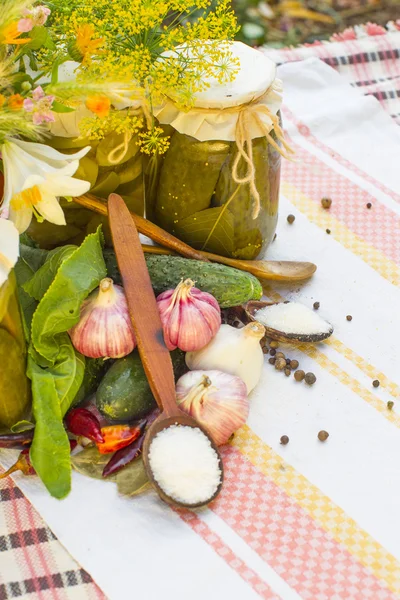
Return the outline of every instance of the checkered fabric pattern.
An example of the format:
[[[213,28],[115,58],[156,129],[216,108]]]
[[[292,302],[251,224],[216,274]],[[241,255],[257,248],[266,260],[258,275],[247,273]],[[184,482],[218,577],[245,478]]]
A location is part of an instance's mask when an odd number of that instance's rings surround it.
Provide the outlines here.
[[[0,480],[0,600],[8,600],[12,598],[69,599],[105,599],[104,595],[91,578],[70,556],[12,480]],[[400,123],[400,32],[394,24],[392,30],[386,31],[381,28],[350,30],[328,43],[283,50],[264,49],[277,64],[316,56],[340,72],[355,86],[359,87],[367,94],[373,94],[389,114]],[[263,539],[264,531],[259,531],[262,543],[270,544],[266,548],[273,563],[285,548],[279,544],[274,548],[271,532]],[[313,594],[307,595],[307,573],[299,574],[299,589],[304,593],[303,597],[312,600]],[[367,598],[386,598],[387,592],[374,587],[375,583],[371,579],[371,586]],[[343,532],[339,531],[342,518],[334,522],[332,526],[332,537],[340,535],[340,543],[344,543]],[[253,584],[262,598],[274,599],[275,595],[267,591],[260,591],[257,581]],[[312,536],[306,514],[304,514],[304,535]],[[350,559],[345,552],[342,557],[346,568],[354,568]],[[243,537],[250,535],[246,528],[252,526],[251,519],[248,524],[243,522]],[[318,507],[318,518],[323,520],[325,508]],[[237,461],[237,455],[232,451],[227,460]],[[188,515],[188,519],[196,528],[196,517]],[[312,552],[314,542],[310,539],[310,544],[304,547]],[[326,513],[335,519],[330,507],[326,507]],[[293,481],[289,480],[291,493],[295,488]],[[320,590],[325,585],[322,580],[317,582]],[[261,454],[257,450],[257,463],[261,460]],[[318,551],[314,551],[313,558],[318,559]],[[260,482],[255,480],[255,493]],[[269,457],[265,464],[271,465]],[[278,477],[283,475],[278,468]],[[247,507],[243,506],[243,516]],[[227,515],[219,514],[222,519]],[[364,203],[365,197],[359,200]]]
[[[0,600],[8,600],[12,598],[72,599],[76,600],[85,599],[101,600],[106,597],[93,582],[90,576],[73,560],[25,497],[19,488],[9,479],[0,481]]]
[[[400,125],[400,30],[395,25],[389,26],[389,30],[370,24],[369,26],[346,30],[343,34],[338,34],[329,42],[319,42],[311,45],[279,50],[264,48],[265,53],[278,64],[301,60],[311,57],[318,57],[343,75],[352,85],[361,89],[366,94],[375,96],[385,109]]]

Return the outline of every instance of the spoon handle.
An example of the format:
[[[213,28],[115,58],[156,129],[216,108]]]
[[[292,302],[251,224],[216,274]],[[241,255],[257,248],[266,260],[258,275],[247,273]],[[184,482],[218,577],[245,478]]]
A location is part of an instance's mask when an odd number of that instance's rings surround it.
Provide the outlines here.
[[[122,198],[115,194],[111,194],[108,201],[108,213],[113,243],[121,276],[141,360],[152,392],[161,411],[170,417],[180,413],[176,403],[174,376],[170,355],[164,343],[162,325],[139,237],[136,227]]]

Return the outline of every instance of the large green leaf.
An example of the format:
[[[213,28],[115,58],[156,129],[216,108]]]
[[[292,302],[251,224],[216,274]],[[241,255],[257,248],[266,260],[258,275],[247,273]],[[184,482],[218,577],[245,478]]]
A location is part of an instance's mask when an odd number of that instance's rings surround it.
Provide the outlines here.
[[[43,265],[46,259],[48,252],[25,244],[20,244],[20,256],[16,265],[15,270],[18,286],[18,296],[21,309],[25,336],[26,340],[29,341],[30,337],[31,322],[37,306],[36,300],[26,293],[23,287],[33,276],[38,269]]]
[[[79,321],[81,303],[99,284],[100,280],[106,276],[106,268],[102,253],[102,235],[99,227],[96,233],[87,236],[81,246],[66,259],[60,266],[53,281],[40,302],[32,320],[32,341],[35,349],[43,359],[41,366],[50,366],[55,364],[60,350],[60,343],[65,337],[57,335],[66,332]]]
[[[181,239],[197,249],[202,249],[225,256],[229,256],[233,252],[234,230],[234,218],[231,212],[224,206],[204,210],[196,213],[180,221],[174,225],[174,234]]]
[[[28,293],[33,298],[38,301],[40,301],[53,281],[58,270],[63,261],[73,254],[77,248],[77,246],[71,245],[67,245],[55,249],[48,252],[45,262],[23,286],[24,291]]]
[[[68,334],[59,334],[64,339],[60,343],[60,351],[58,356],[56,365],[50,368],[50,372],[54,380],[56,389],[59,399],[62,417],[64,416],[70,407],[83,381],[85,369],[85,358],[72,347]]]
[[[63,498],[70,492],[71,483],[70,444],[63,423],[60,405],[54,377],[47,369],[43,369],[34,363],[31,356],[28,360],[28,374],[32,381],[33,411],[36,423],[34,437],[30,452],[31,461],[36,471],[52,496],[59,499]]]

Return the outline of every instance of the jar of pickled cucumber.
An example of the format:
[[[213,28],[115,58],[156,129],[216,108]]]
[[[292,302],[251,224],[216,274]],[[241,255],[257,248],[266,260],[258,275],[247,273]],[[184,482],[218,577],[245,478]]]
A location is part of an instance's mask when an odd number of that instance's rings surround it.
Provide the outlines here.
[[[30,384],[26,374],[26,363],[27,357],[25,340],[18,299],[16,278],[14,271],[10,272],[6,280],[2,277],[2,270],[0,267],[0,366],[1,370],[0,385],[0,428],[10,428],[19,421],[27,417],[30,409]],[[5,257],[1,254],[0,259]]]
[[[280,125],[281,83],[276,77],[276,65],[260,52],[239,42],[231,44],[232,55],[240,67],[235,79],[227,83],[212,81],[207,89],[196,94],[193,108],[185,112],[179,109],[170,98],[153,110],[161,125],[170,129],[170,146],[165,154],[149,162],[145,170],[146,217],[194,248],[239,259],[254,259],[266,249],[274,236],[278,214],[280,171],[283,137]]]

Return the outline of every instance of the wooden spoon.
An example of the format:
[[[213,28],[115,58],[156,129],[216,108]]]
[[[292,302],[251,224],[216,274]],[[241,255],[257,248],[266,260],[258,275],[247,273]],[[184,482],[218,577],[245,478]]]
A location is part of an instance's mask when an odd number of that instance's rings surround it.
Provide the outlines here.
[[[333,326],[330,327],[329,331],[316,334],[285,333],[285,332],[268,327],[262,323],[264,325],[266,332],[266,336],[272,339],[283,342],[292,343],[316,343],[324,340],[331,336],[333,332]],[[256,312],[261,309],[278,303],[262,301],[250,301],[243,305],[246,314],[250,320],[259,322],[256,317]]]
[[[206,505],[215,498],[221,490],[223,478],[223,466],[219,451],[210,437],[198,423],[179,409],[176,403],[174,376],[170,354],[164,343],[162,324],[136,227],[123,200],[120,196],[112,194],[108,203],[110,227],[118,264],[123,282],[125,293],[142,363],[153,395],[161,411],[160,415],[148,430],[144,443],[142,456],[149,478],[164,501],[175,506],[192,508]],[[182,425],[200,429],[207,437],[218,456],[221,475],[221,482],[213,496],[204,502],[189,505],[178,502],[167,495],[154,478],[149,461],[149,451],[152,441],[157,434],[173,425]]]
[[[164,247],[144,246],[146,252],[157,254],[172,254],[176,253],[188,258],[206,261],[212,261],[239,269],[250,273],[261,279],[289,282],[302,281],[308,279],[313,275],[317,268],[315,264],[308,262],[284,261],[252,260],[242,260],[225,257],[208,252],[195,250],[186,244],[156,225],[130,211],[131,217],[135,224],[138,231]],[[99,214],[107,216],[108,212],[107,205],[92,195],[86,195],[74,198],[75,202]],[[116,194],[111,194],[110,197],[119,196]]]

